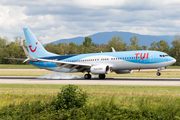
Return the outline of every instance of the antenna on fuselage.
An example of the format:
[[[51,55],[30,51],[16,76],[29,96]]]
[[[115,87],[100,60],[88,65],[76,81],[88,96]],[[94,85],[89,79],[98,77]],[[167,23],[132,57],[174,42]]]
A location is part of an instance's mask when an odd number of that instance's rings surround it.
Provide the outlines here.
[[[116,52],[114,48],[112,46],[111,49],[112,47],[112,52]]]

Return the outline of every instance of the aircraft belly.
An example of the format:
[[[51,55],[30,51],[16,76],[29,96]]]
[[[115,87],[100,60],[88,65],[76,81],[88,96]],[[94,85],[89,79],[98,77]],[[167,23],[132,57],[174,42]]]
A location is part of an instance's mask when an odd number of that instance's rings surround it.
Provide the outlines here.
[[[134,63],[126,61],[117,61],[119,62],[115,62],[113,65],[113,70],[120,70],[133,69],[139,69],[139,65],[136,64],[138,63]]]
[[[160,67],[164,67],[165,65],[161,63],[148,64],[136,63],[125,61],[117,61],[119,62],[114,62],[112,69],[113,70],[126,70],[141,69],[155,69]]]

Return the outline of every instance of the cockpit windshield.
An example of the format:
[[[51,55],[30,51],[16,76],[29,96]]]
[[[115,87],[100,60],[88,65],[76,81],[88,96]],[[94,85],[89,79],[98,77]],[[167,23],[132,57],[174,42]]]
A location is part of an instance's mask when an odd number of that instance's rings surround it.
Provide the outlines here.
[[[160,55],[160,57],[166,57],[170,55],[165,54],[167,55]]]

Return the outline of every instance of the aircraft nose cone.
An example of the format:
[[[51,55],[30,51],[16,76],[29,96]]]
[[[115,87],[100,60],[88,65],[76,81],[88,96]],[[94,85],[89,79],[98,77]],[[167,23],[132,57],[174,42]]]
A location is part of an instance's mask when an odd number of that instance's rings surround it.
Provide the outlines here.
[[[174,64],[176,61],[176,59],[174,57],[172,61]]]
[[[172,57],[170,59],[171,64],[174,64],[176,61],[176,59]]]
[[[167,60],[167,65],[169,66],[175,63],[176,61],[176,59],[172,57],[169,57]]]

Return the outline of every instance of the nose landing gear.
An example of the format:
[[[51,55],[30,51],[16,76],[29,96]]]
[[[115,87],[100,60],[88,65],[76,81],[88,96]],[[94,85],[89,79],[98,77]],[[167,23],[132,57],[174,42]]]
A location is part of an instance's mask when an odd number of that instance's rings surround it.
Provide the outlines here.
[[[159,69],[156,74],[158,76],[162,75],[161,74],[159,71]]]

